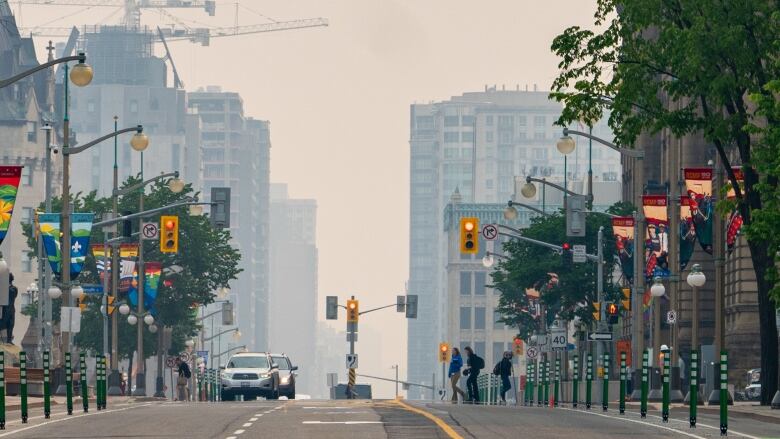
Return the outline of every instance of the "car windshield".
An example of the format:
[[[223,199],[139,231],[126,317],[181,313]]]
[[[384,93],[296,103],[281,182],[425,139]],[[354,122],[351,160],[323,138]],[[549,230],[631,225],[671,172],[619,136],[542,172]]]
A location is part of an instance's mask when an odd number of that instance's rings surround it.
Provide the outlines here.
[[[234,357],[228,362],[227,368],[262,368],[266,369],[269,368],[268,358],[265,356],[241,356],[239,357]]]
[[[278,364],[278,369],[281,370],[288,370],[290,369],[289,364],[286,358],[284,357],[280,357],[274,356],[273,358],[272,356],[273,362],[274,363]]]

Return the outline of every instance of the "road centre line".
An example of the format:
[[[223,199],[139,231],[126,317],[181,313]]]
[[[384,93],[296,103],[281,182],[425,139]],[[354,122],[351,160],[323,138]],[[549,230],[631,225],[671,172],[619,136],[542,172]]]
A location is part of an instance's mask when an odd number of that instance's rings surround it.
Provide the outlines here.
[[[247,430],[240,429],[235,431],[234,432],[235,435],[239,435],[245,432]]]
[[[258,418],[257,417],[253,417],[248,421],[253,422],[254,422],[258,420]]]
[[[248,423],[245,423],[241,426],[244,427],[251,427],[253,424],[250,422],[246,422]]]

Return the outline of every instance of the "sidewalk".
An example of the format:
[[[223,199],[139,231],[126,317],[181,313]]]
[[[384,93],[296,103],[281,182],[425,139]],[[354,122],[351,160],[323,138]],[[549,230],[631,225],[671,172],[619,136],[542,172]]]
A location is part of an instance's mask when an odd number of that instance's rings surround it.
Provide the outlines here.
[[[739,401],[728,407],[728,412],[729,416],[739,417],[759,420],[765,422],[780,424],[780,410],[774,409],[769,406],[761,406],[754,402],[746,401]],[[719,406],[701,405],[697,409],[699,413],[713,415],[719,415]],[[648,410],[661,411],[661,403],[648,403]],[[626,407],[635,410],[639,410],[640,402],[627,402]],[[669,405],[673,409],[688,409],[687,405],[677,403]]]

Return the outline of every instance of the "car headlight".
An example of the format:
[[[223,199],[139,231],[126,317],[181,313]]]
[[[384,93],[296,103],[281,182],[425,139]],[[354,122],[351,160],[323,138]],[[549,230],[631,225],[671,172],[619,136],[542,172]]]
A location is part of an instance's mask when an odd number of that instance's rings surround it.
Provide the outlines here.
[[[271,375],[267,373],[260,373],[259,376],[261,378],[267,378]]]
[[[233,374],[224,372],[222,373],[221,374],[221,378],[224,380],[228,380],[232,379],[232,375]]]
[[[290,380],[290,376],[284,376],[283,378],[282,376],[281,383],[284,384],[289,384]]]

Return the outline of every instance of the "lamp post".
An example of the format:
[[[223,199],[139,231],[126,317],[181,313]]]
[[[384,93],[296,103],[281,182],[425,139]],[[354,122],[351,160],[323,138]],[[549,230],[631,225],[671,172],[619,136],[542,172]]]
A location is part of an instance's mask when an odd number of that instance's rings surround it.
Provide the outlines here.
[[[650,291],[653,298],[653,344],[654,370],[660,365],[655,359],[659,357],[661,342],[661,333],[660,329],[661,321],[661,309],[660,298],[665,295],[666,290],[661,277],[655,277],[652,284]],[[648,398],[652,401],[662,401],[662,393],[660,388],[656,388],[651,379],[651,389]]]
[[[706,280],[706,275],[702,272],[700,264],[693,264],[691,270],[686,279],[687,283],[692,287],[692,320],[691,343],[691,360],[695,358],[698,363],[699,343],[699,288],[705,284]],[[700,404],[702,401],[698,394],[698,386],[696,386],[696,398],[689,392],[685,400],[690,402],[694,405]],[[690,374],[690,380],[699,379]]]
[[[505,220],[511,221],[516,220],[518,216],[518,210],[513,206],[519,206],[527,209],[537,213],[544,216],[548,216],[545,211],[529,205],[511,200],[507,201],[507,206],[504,210],[503,215]]]
[[[0,88],[6,87],[20,80],[37,72],[48,68],[58,64],[78,61],[78,63],[71,73],[71,79],[75,85],[82,86],[88,85],[91,81],[93,76],[92,68],[86,62],[86,55],[80,52],[78,55],[59,58],[40,65],[9,78],[0,81]]]

